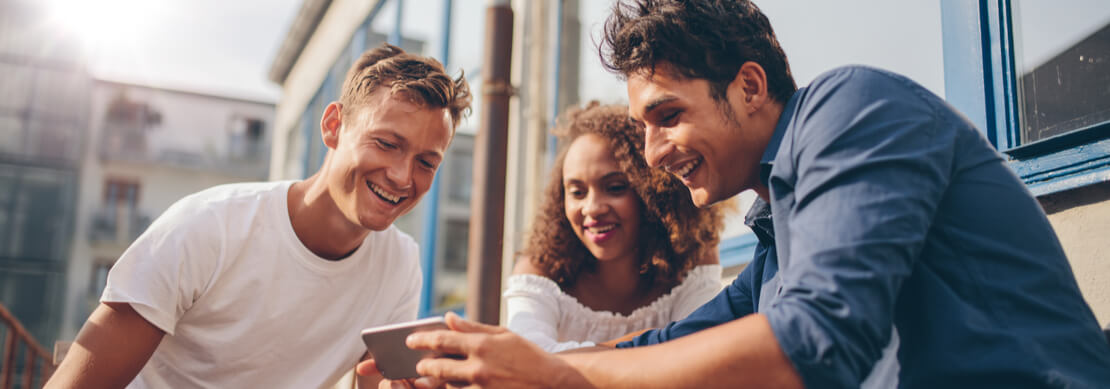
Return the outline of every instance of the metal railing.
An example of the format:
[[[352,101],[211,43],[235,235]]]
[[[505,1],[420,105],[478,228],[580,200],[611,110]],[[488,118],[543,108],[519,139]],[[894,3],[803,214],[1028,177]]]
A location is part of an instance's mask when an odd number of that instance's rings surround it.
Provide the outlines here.
[[[7,309],[4,305],[0,303],[0,319],[3,323],[6,334],[4,344],[2,365],[0,365],[0,389],[12,389],[15,384],[16,369],[21,370],[21,383],[20,388],[27,389],[35,385],[35,367],[39,364],[38,387],[42,387],[54,370],[53,362],[51,356],[30,334],[22,325]],[[23,352],[25,359],[21,367],[18,358],[19,342],[24,343]]]

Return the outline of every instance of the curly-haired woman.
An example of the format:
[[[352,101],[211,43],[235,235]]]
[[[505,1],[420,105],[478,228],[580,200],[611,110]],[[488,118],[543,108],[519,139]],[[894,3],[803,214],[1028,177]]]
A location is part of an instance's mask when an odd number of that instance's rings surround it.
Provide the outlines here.
[[[720,267],[716,252],[723,221],[722,205],[701,209],[695,207],[685,186],[672,175],[648,167],[640,151],[644,140],[623,106],[601,106],[595,102],[567,113],[556,132],[564,146],[554,166],[551,179],[522,257],[518,261],[504,294],[508,312],[507,327],[550,352],[588,346],[639,330],[661,326],[684,317],[714,296],[720,288]]]

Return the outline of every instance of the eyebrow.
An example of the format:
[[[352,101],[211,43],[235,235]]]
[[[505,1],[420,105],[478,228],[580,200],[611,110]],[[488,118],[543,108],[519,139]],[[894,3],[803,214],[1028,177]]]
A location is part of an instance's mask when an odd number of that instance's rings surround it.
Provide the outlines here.
[[[677,100],[678,98],[674,96],[662,96],[647,104],[645,107],[643,114],[644,117],[648,116],[651,112],[663,104],[671,102]]]
[[[606,174],[599,179],[599,181],[604,181],[613,179],[615,177],[626,178],[626,174],[622,171],[614,171]],[[575,178],[565,179],[564,182],[566,184],[578,184],[583,182],[583,180]]]

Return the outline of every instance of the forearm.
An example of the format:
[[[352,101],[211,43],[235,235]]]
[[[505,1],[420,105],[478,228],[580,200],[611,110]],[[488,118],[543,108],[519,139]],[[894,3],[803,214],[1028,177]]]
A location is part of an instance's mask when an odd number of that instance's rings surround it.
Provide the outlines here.
[[[712,388],[741,388],[756,387],[803,388],[801,379],[783,352],[773,334],[769,323],[763,315],[755,314],[663,344],[629,349],[559,355],[580,373],[590,385],[600,388],[677,388],[683,387]],[[579,386],[586,384],[578,381]]]

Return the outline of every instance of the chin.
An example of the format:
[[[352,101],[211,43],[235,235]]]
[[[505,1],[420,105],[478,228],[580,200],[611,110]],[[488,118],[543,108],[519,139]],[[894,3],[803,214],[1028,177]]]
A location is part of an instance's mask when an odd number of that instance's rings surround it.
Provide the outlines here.
[[[714,200],[709,192],[704,188],[696,188],[698,189],[691,188],[690,193],[692,201],[696,207],[701,208],[705,207],[720,200]]]
[[[388,228],[393,222],[393,220],[382,220],[378,217],[366,217],[359,220],[357,224],[368,230],[377,231],[382,231]]]

